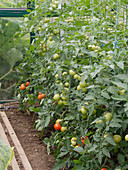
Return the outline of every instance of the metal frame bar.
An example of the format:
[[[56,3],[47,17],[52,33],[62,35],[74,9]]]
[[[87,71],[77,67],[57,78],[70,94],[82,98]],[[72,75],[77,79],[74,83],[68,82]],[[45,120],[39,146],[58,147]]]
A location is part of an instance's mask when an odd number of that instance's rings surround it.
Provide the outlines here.
[[[23,16],[29,14],[29,12],[27,10],[29,9],[25,8],[0,8],[0,17],[25,17]]]

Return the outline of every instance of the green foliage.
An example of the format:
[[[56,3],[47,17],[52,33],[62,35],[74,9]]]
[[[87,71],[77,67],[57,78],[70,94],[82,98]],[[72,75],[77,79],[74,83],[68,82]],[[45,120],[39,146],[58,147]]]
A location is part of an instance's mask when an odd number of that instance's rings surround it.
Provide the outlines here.
[[[1,139],[0,140],[0,170],[6,170],[8,166],[11,162],[14,154],[13,149],[11,148],[7,145],[3,143]]]
[[[50,129],[51,133],[50,137],[44,140],[48,147],[48,154],[50,146],[54,149],[55,156],[58,161],[54,168],[59,169],[66,165],[74,169],[96,169],[100,170],[103,166],[109,169],[114,169],[119,166],[123,169],[127,169],[128,165],[128,142],[124,140],[128,130],[128,80],[127,75],[128,71],[127,67],[128,63],[127,59],[128,43],[126,19],[127,12],[125,0],[119,3],[119,9],[118,18],[116,14],[117,4],[117,0],[101,1],[96,1],[84,0],[68,1],[57,6],[54,1],[48,1],[37,4],[36,10],[30,13],[29,18],[25,17],[24,24],[21,34],[24,35],[29,32],[35,32],[35,39],[27,51],[27,55],[24,61],[19,67],[18,70],[26,75],[20,80],[25,83],[26,78],[30,80],[30,86],[24,91],[18,90],[19,95],[22,100],[22,109],[26,109],[30,112],[33,111],[38,115],[38,119],[35,123],[36,129],[43,132]],[[57,119],[62,119],[60,125],[68,129],[64,131],[55,131],[53,128]],[[46,93],[46,99],[38,100],[38,92]],[[120,135],[122,140],[118,143],[114,139],[115,134]],[[59,101],[55,101],[53,98],[55,94],[59,94]],[[65,86],[66,81],[69,83],[69,87]],[[73,136],[78,139],[72,142]],[[115,37],[117,38],[118,44],[116,44]],[[37,108],[33,107],[36,102]],[[56,18],[52,17],[54,15],[58,16]],[[81,136],[85,137],[85,141],[83,145],[84,138]],[[48,15],[50,16],[50,22],[49,20]],[[123,155],[121,160],[121,155]]]

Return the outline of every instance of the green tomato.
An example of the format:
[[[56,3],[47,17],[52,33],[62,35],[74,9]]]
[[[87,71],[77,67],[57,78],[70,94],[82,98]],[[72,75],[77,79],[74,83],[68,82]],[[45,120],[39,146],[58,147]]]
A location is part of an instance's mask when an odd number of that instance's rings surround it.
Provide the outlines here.
[[[125,140],[128,141],[128,133],[125,137]]]
[[[77,79],[78,77],[78,75],[76,73],[74,76],[74,79]]]
[[[53,59],[58,59],[60,57],[59,54],[55,53],[53,57]]]
[[[78,85],[77,88],[78,91],[82,90],[81,89],[80,85]]]
[[[122,139],[120,135],[114,135],[113,138],[116,143],[120,143]]]
[[[81,83],[80,81],[80,87],[84,88],[85,86],[86,88],[87,84],[86,82]]]
[[[82,114],[87,114],[87,110],[86,110],[82,107],[80,110]]]
[[[110,121],[112,118],[112,114],[108,112],[109,113],[107,113],[104,115],[106,119],[106,120]]]
[[[62,105],[63,103],[62,99],[61,101],[60,99],[58,102],[58,105]]]
[[[58,101],[60,99],[60,95],[59,94],[55,94],[54,97],[53,97],[55,101]]]
[[[76,75],[74,74],[76,73],[72,70],[69,70],[69,74],[72,76]]]
[[[82,118],[85,119],[87,118],[87,115],[86,114],[82,114]]]
[[[67,82],[65,84],[66,87],[69,87],[70,84]]]
[[[84,92],[87,92],[87,88],[82,88],[83,93]]]

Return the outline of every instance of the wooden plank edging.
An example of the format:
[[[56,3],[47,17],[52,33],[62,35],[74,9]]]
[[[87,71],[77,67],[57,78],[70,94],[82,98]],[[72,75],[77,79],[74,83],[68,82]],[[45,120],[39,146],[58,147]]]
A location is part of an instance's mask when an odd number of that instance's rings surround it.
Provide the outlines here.
[[[15,133],[5,113],[6,112],[0,112],[0,114],[6,127],[13,142],[15,146],[20,157],[25,170],[32,170],[32,168],[30,164],[24,151]]]

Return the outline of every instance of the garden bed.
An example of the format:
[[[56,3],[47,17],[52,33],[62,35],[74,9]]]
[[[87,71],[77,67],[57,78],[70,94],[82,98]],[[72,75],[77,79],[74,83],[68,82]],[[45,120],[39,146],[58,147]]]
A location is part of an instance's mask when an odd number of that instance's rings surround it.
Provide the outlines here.
[[[29,116],[24,114],[19,110],[15,108],[16,109],[10,109],[6,110],[6,114],[17,136],[24,150],[31,165],[34,170],[42,170],[44,169],[51,170],[53,166],[55,161],[53,157],[53,155],[47,155],[46,147],[40,139],[39,136],[39,132],[33,129],[34,123],[33,119],[33,115],[31,115]],[[24,169],[20,159],[16,151],[15,152],[15,156],[19,166],[21,170],[23,170]],[[19,105],[18,102],[14,102],[16,103],[8,103],[1,106],[8,106],[15,107]],[[9,135],[7,129],[6,130],[2,121],[1,121],[6,133],[7,137],[9,137]],[[8,138],[9,142],[10,142],[11,146],[14,146],[10,138]],[[10,167],[9,170],[11,169]]]

